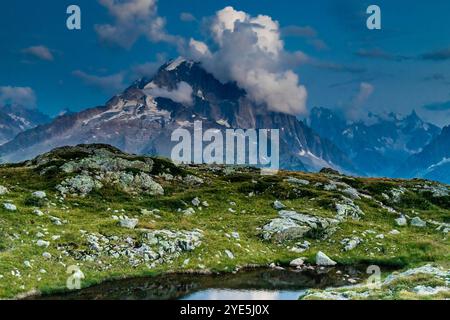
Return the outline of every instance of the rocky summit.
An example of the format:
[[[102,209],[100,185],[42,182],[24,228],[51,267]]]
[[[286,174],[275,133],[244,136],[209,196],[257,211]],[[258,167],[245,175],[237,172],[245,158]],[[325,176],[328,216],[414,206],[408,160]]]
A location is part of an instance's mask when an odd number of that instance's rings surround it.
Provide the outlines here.
[[[214,165],[176,165],[167,159],[130,154],[104,143],[57,148],[23,163],[0,165],[0,299],[52,293],[66,289],[68,273],[75,265],[83,288],[113,279],[152,274],[181,273],[232,273],[246,266],[273,268],[277,270],[291,268],[298,272],[314,270],[335,274],[346,287],[305,291],[303,299],[325,299],[406,298],[433,299],[450,298],[449,279],[449,239],[450,189],[448,185],[424,180],[369,179],[347,176],[332,170],[310,173],[283,171],[271,176],[263,175],[258,168]],[[382,274],[376,290],[362,280],[339,273],[339,266],[374,265],[381,269]]]

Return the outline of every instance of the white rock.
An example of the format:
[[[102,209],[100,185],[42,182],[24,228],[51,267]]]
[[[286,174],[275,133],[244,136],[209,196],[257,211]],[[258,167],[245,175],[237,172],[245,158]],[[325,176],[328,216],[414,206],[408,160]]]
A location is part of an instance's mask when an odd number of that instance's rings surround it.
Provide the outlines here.
[[[138,225],[139,221],[138,219],[134,219],[124,218],[119,220],[120,226],[124,228],[133,229]]]
[[[48,247],[50,244],[50,242],[42,240],[39,240],[36,242],[37,246],[42,247]]]
[[[408,223],[405,217],[403,216],[401,216],[401,217],[395,220],[396,224],[399,226],[407,226]]]
[[[321,266],[333,266],[337,264],[336,262],[331,259],[324,253],[320,251],[319,251],[316,256],[316,265]]]
[[[399,235],[400,233],[400,231],[393,229],[395,230],[390,231],[389,234],[392,235]]]
[[[193,208],[189,208],[184,210],[183,209],[183,214],[189,216],[195,214],[195,210]]]
[[[276,210],[281,210],[287,207],[284,204],[278,200],[276,200],[273,205]]]
[[[290,262],[290,266],[295,268],[300,267],[304,265],[304,260],[305,259],[299,258],[297,259],[296,259]]]
[[[45,192],[43,191],[36,191],[32,193],[32,196],[38,199],[43,199],[47,197]]]
[[[43,257],[47,259],[51,259],[51,257],[52,257],[50,253],[46,252],[45,251],[42,255]]]
[[[201,202],[197,196],[196,198],[195,198],[192,200],[192,204],[196,207],[198,207],[199,206]]]
[[[0,195],[4,195],[8,193],[9,192],[7,188],[3,186],[0,185]]]
[[[374,238],[379,239],[384,239],[385,238],[384,234],[379,234]]]
[[[31,268],[32,267],[30,262],[28,261],[24,261],[24,265],[28,268]]]
[[[419,217],[416,217],[411,220],[411,226],[417,227],[421,228],[426,227],[426,222],[424,221]]]
[[[232,252],[228,250],[225,250],[225,254],[227,255],[229,259],[234,259],[235,258]]]
[[[44,215],[44,214],[41,210],[37,209],[35,209],[34,211],[33,209],[33,214],[40,217]]]
[[[4,203],[3,205],[6,210],[11,211],[16,211],[17,209],[17,208],[14,204],[8,203]]]

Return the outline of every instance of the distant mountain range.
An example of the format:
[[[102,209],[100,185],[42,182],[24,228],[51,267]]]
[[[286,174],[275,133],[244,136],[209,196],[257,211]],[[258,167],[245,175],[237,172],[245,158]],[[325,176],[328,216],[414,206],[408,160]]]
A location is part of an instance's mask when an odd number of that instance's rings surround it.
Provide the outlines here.
[[[368,120],[349,123],[337,112],[324,108],[314,108],[311,112],[309,119],[309,125],[321,136],[329,139],[348,155],[358,172],[370,176],[392,176],[405,161],[412,155],[420,152],[440,134],[441,129],[434,125],[423,121],[414,111],[409,115],[403,118],[398,115],[392,113],[385,116],[370,114]]]
[[[441,134],[434,139],[431,143],[424,147],[422,151],[409,157],[405,163],[393,174],[396,176],[408,178],[420,177],[432,180],[441,181],[450,184],[450,126],[446,126],[442,131]]]
[[[19,105],[8,105],[4,106],[0,106],[0,145],[11,140],[18,134],[22,132],[30,129],[42,124],[48,123],[51,121],[50,117],[43,114],[36,109],[31,109],[23,107]]]
[[[29,126],[18,126],[14,133],[1,135],[0,157],[2,162],[14,162],[26,160],[60,146],[95,143],[103,143],[112,145],[130,153],[169,156],[175,143],[170,141],[173,130],[182,127],[192,131],[194,120],[202,120],[204,130],[211,128],[222,130],[229,128],[251,129],[280,129],[280,161],[282,169],[313,171],[328,167],[350,174],[370,176],[403,176],[408,177],[421,176],[442,180],[443,172],[449,168],[445,161],[449,148],[441,152],[439,139],[444,140],[446,131],[421,120],[415,112],[404,118],[392,114],[385,117],[370,115],[370,121],[349,123],[336,112],[325,108],[314,108],[306,121],[301,121],[294,116],[270,111],[266,106],[256,104],[246,97],[246,92],[233,83],[221,83],[198,63],[178,58],[163,65],[154,77],[139,79],[123,92],[115,96],[104,105],[92,108],[76,113],[66,113],[47,123],[48,119],[37,117],[26,117],[24,112],[21,118],[34,120],[29,122]],[[182,101],[173,95],[180,89],[180,83],[192,91],[192,101]],[[438,165],[439,169],[428,171],[427,164]],[[166,94],[153,94],[155,90]],[[3,116],[0,108],[0,121]],[[4,120],[13,126],[13,122]]]

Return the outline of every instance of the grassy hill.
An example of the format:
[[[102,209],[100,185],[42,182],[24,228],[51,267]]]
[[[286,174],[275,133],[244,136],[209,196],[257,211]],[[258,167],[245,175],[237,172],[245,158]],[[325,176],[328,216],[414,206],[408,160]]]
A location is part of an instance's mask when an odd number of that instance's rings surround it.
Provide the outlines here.
[[[356,178],[325,170],[321,173],[282,172],[273,176],[262,176],[258,169],[220,166],[177,166],[165,159],[129,155],[104,144],[58,148],[29,162],[0,166],[0,298],[22,297],[29,294],[50,293],[67,290],[68,278],[76,265],[85,275],[80,284],[84,287],[108,280],[140,276],[150,276],[167,272],[231,272],[246,266],[287,266],[293,260],[304,256],[307,265],[315,265],[317,252],[321,251],[340,265],[376,264],[383,270],[395,268],[405,271],[430,264],[431,272],[411,272],[388,278],[380,289],[370,291],[360,286],[345,288],[343,292],[311,291],[305,298],[337,298],[345,292],[356,292],[353,298],[449,298],[449,251],[450,190],[448,186],[422,180],[403,180]]]

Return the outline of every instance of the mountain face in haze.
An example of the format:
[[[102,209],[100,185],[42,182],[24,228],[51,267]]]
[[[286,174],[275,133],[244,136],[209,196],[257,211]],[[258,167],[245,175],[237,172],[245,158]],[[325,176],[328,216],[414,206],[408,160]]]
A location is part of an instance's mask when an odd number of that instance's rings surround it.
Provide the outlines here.
[[[441,134],[437,137],[419,153],[411,156],[397,171],[395,175],[400,177],[409,178],[417,177],[444,182],[450,185],[450,126],[446,126],[442,131]]]
[[[314,108],[311,112],[309,120],[310,127],[321,136],[330,140],[349,156],[358,171],[370,176],[391,176],[404,161],[414,154],[418,153],[438,136],[440,132],[440,128],[425,122],[413,111],[409,116],[402,118],[392,113],[385,117],[369,114],[369,121],[349,123],[338,113],[326,108]]]
[[[153,78],[138,80],[122,93],[112,98],[106,105],[86,110],[78,113],[62,115],[49,124],[21,133],[13,140],[0,147],[0,154],[3,162],[19,161],[31,158],[59,146],[95,143],[106,143],[131,153],[140,154],[170,156],[172,148],[176,143],[171,141],[171,133],[178,128],[185,128],[192,131],[194,120],[202,120],[204,131],[210,128],[225,130],[229,128],[238,129],[280,129],[280,163],[282,168],[296,170],[317,170],[323,167],[330,167],[346,172],[355,172],[352,164],[342,151],[327,139],[323,139],[304,123],[298,120],[295,116],[268,111],[266,107],[255,104],[246,97],[246,92],[233,83],[223,84],[202,68],[200,64],[181,59],[177,59],[162,66]],[[176,92],[182,83],[192,89],[192,103],[180,103],[168,98],[155,97],[148,92],[162,88],[167,92]]]
[[[3,144],[11,140],[18,134],[22,132],[30,129],[42,124],[50,122],[50,118],[42,113],[35,109],[30,109],[23,107],[19,105],[7,105],[0,107],[0,144]]]

